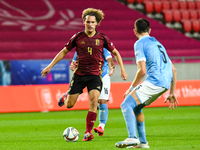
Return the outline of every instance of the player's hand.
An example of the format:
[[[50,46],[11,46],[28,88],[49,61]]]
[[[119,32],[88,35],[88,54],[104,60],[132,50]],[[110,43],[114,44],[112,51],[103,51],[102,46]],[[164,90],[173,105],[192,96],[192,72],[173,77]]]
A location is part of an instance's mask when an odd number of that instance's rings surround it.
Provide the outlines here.
[[[175,94],[170,94],[166,99],[164,102],[165,104],[169,99],[169,109],[173,108],[172,109],[173,111],[175,106],[177,109],[178,102],[176,98]]]
[[[132,91],[129,89],[124,93],[123,98],[124,98]]]
[[[121,72],[121,76],[123,80],[127,80],[128,75],[127,74],[125,71],[123,72]]]
[[[41,77],[43,78],[43,76],[48,76],[46,75],[50,72],[51,68],[49,67],[47,67],[43,69],[41,73]]]
[[[112,66],[109,73],[109,76],[112,76],[114,74],[115,66]]]
[[[74,71],[76,69],[77,65],[78,64],[74,61],[72,61],[70,65],[70,70]]]

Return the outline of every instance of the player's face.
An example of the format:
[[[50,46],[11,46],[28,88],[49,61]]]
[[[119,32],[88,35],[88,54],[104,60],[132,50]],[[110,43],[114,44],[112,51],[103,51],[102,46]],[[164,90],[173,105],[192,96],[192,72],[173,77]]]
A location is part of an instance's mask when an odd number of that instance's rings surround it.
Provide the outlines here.
[[[85,29],[86,33],[90,33],[89,34],[93,32],[95,32],[97,24],[96,17],[95,16],[91,16],[87,15],[85,21],[84,20]]]

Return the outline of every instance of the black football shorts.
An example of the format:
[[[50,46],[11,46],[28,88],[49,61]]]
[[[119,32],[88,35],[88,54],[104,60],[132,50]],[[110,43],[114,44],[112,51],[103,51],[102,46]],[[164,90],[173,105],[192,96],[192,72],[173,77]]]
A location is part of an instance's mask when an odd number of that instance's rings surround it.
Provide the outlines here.
[[[80,94],[83,93],[83,90],[86,86],[88,90],[89,93],[92,90],[96,89],[97,90],[100,92],[101,92],[103,83],[102,80],[101,76],[95,75],[79,75],[74,73],[71,81],[68,94],[70,95],[80,93]]]

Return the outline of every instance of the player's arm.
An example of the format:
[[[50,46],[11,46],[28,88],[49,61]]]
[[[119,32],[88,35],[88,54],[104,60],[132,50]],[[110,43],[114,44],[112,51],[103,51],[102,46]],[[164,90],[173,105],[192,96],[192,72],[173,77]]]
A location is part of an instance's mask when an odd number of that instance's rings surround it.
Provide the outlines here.
[[[42,77],[47,75],[50,71],[52,67],[56,64],[63,58],[64,58],[64,57],[68,52],[67,48],[65,46],[54,58],[48,66],[42,70],[41,75]]]
[[[121,71],[121,76],[123,80],[127,80],[127,76],[128,76],[125,70],[121,56],[117,50],[116,47],[112,52],[113,56],[114,54],[115,59],[120,67]]]
[[[177,75],[176,69],[172,63],[171,64],[172,66],[173,78],[171,82],[169,95],[170,94],[175,94],[176,85],[176,81]]]
[[[146,66],[146,62],[144,61],[139,61],[137,64],[137,68],[138,68],[134,79],[131,85],[134,87],[135,87],[142,82],[143,79],[146,74],[147,71]]]
[[[124,95],[125,98],[129,93],[130,93],[132,89],[142,82],[143,79],[146,74],[147,71],[146,66],[146,62],[144,61],[139,61],[137,64],[137,68],[138,68],[134,79],[130,87],[126,92]]]
[[[175,94],[176,83],[177,77],[177,73],[176,69],[172,63],[171,62],[173,74],[173,78],[171,82],[170,89],[170,94]]]
[[[114,72],[115,68],[115,65],[113,60],[112,57],[110,57],[107,59],[109,70],[110,70],[109,75],[110,76],[112,76]]]
[[[169,109],[172,109],[170,108],[174,109],[174,105],[176,108],[178,104],[178,102],[176,98],[175,92],[176,84],[177,77],[177,73],[176,69],[172,63],[171,64],[172,66],[173,78],[171,82],[170,88],[169,95],[164,102],[166,103],[169,99]]]
[[[70,70],[74,71],[75,70],[77,66],[76,62],[77,58],[77,52],[75,52],[74,56],[70,65]]]

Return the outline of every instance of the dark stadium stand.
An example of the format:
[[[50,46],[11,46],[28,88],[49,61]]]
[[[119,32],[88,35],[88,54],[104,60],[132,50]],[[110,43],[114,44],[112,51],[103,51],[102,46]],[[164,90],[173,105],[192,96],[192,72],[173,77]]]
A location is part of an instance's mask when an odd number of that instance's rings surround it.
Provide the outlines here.
[[[121,2],[114,0],[95,1],[87,0],[82,1],[76,0],[50,0],[40,1],[42,0],[28,1],[23,0],[21,1],[5,0],[7,1],[0,1],[0,6],[1,10],[0,15],[1,34],[0,35],[0,60],[31,59],[52,59],[64,46],[75,33],[83,30],[84,28],[81,17],[83,9],[90,7],[102,9],[105,14],[105,18],[97,29],[98,31],[106,34],[115,45],[124,59],[129,58],[134,58],[133,44],[137,40],[132,30],[135,20],[142,17],[150,20],[152,30],[151,35],[154,36],[165,46],[170,57],[192,57],[200,56],[200,42],[195,39],[187,37],[182,33],[173,29],[168,28],[164,24],[153,18],[149,18],[144,14],[128,7]],[[198,33],[199,30],[198,25],[198,21],[192,22],[190,26],[188,22],[184,24],[184,20],[178,17],[171,12],[170,15],[165,16],[167,22],[171,23],[176,21],[182,23],[185,30]],[[141,0],[129,0],[129,3],[134,4],[138,3],[142,5],[148,1]],[[164,12],[162,7],[162,10],[159,3],[159,6],[156,5],[156,11],[159,13]],[[67,53],[66,59],[71,59],[74,53],[74,50],[68,54]],[[169,6],[166,1],[165,6],[167,10],[171,10],[166,7],[172,7],[171,0]],[[151,9],[148,13],[155,13],[155,6],[153,3],[153,12]],[[182,3],[179,7],[184,6]],[[192,8],[193,4],[190,4]]]

